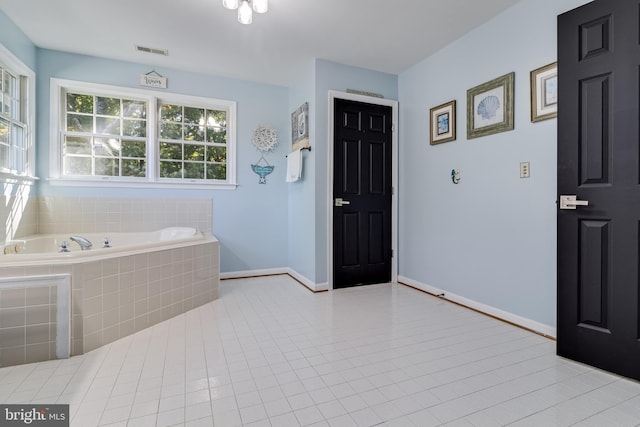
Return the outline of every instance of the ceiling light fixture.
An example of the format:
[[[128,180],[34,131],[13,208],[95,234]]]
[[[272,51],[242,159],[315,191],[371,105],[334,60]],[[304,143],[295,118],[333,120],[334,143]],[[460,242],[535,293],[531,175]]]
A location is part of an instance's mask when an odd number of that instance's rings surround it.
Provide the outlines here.
[[[242,24],[248,25],[252,23],[252,16],[254,12],[262,14],[268,12],[268,0],[223,0],[223,6],[228,9],[233,10],[238,10],[238,21]]]

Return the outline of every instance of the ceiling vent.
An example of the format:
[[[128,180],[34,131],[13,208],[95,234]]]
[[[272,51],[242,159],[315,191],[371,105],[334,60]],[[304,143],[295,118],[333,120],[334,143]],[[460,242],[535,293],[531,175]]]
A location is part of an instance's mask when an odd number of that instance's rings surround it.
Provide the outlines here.
[[[136,45],[135,47],[137,51],[155,54],[161,55],[168,56],[168,50],[164,49],[160,49]]]

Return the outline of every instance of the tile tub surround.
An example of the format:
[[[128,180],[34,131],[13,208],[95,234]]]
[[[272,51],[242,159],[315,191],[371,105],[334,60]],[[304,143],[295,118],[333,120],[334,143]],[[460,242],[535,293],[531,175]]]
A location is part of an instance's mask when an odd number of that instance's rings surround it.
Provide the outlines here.
[[[71,355],[79,355],[214,300],[218,297],[219,273],[219,242],[212,237],[194,245],[164,250],[154,250],[134,255],[125,255],[107,259],[52,265],[0,268],[0,277],[15,277],[54,274],[70,274],[72,278],[71,323]]]
[[[14,288],[0,288],[0,366],[3,367],[21,364],[56,359],[57,301],[57,284],[30,287]]]
[[[219,275],[219,245],[218,241],[175,249],[159,251],[78,265],[73,274],[82,277],[81,297],[73,287],[74,306],[82,304],[81,314],[77,314],[82,320],[82,332],[76,331],[82,339],[73,341],[72,354],[81,354],[141,330],[216,299],[218,295]]]
[[[192,227],[205,232],[212,232],[213,210],[213,200],[209,198],[187,198],[183,199],[169,198],[154,198],[140,199],[123,198],[51,197],[38,197],[38,234],[52,234],[72,232],[127,232],[152,231],[173,226],[185,226]]]

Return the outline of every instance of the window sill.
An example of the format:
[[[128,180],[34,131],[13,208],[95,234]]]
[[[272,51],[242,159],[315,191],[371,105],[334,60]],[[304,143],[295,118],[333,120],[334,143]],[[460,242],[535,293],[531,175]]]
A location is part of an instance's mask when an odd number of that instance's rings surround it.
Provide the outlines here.
[[[145,181],[127,181],[111,179],[76,179],[50,178],[46,180],[51,186],[70,187],[98,187],[121,188],[178,189],[226,190],[235,190],[238,184],[228,183],[215,183],[187,182],[180,182],[158,181],[153,182]]]
[[[31,176],[21,175],[14,174],[9,172],[0,172],[0,183],[9,184],[34,185],[39,178]]]

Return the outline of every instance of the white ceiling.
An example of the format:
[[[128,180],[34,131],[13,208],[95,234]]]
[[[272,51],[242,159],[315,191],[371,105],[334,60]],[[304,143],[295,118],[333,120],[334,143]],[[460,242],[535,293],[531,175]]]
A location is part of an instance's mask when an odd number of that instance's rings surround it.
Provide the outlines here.
[[[270,11],[262,15],[254,14],[253,24],[247,26],[237,23],[236,12],[223,9],[221,0],[0,0],[0,8],[38,47],[148,64],[159,69],[164,67],[288,86],[313,57],[395,74],[398,74],[519,1],[509,0],[269,0]],[[170,54],[166,57],[135,51],[136,44],[154,48],[167,49]]]

